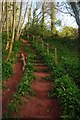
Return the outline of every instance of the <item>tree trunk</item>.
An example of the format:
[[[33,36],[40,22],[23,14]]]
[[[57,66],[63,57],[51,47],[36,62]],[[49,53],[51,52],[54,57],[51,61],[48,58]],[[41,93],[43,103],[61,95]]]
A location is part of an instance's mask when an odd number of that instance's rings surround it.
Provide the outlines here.
[[[78,27],[78,53],[80,59],[80,27]]]
[[[22,8],[22,4],[23,0],[21,0],[20,11],[19,19],[18,23],[16,36],[16,40],[18,40],[18,36],[20,28],[21,16]]]
[[[1,26],[1,31],[3,34],[3,3],[2,1],[2,6],[1,17],[1,23],[2,21]]]
[[[33,12],[33,16],[32,25],[32,35],[34,33],[35,25],[34,27],[35,23],[35,22],[36,10],[34,8]]]
[[[45,9],[45,3],[43,3],[42,8],[42,27],[44,27],[44,21]]]
[[[9,38],[8,33],[8,2],[6,0],[6,46],[5,50],[8,50],[9,46],[9,43],[8,36]]]
[[[23,25],[26,17],[28,5],[28,3],[27,3],[25,12],[22,24],[21,25],[18,37],[18,40],[21,34]]]
[[[76,21],[78,25],[80,25],[79,12],[79,10],[78,10],[76,2],[70,2],[71,7],[75,16]]]
[[[6,3],[3,1],[5,0],[3,0],[2,5],[2,32],[6,30],[3,28],[6,28],[6,16],[5,18],[6,14]]]
[[[6,40],[8,36],[8,2],[6,0]]]
[[[51,32],[53,30],[54,26],[54,4],[55,3],[51,2]]]
[[[45,1],[42,6],[42,41],[44,38],[44,20],[45,16],[44,18],[45,14]]]
[[[6,63],[9,59],[11,54],[14,41],[15,28],[15,14],[16,6],[16,2],[13,2],[13,19],[12,32],[12,38],[11,38],[9,50],[8,55],[5,61]]]
[[[71,7],[75,16],[76,21],[78,26],[78,40],[77,44],[78,52],[79,60],[80,58],[80,23],[79,10],[78,10],[76,2],[70,2]]]
[[[12,11],[10,11],[10,28],[9,30],[12,34]],[[10,2],[10,10],[12,7],[12,2]]]
[[[79,11],[76,5],[76,2],[70,2],[71,7],[75,16],[76,21],[79,29],[78,28],[78,35],[79,35],[78,37],[80,40],[80,35],[79,34],[80,34],[79,32],[80,30],[79,31],[80,27],[80,20],[79,15]]]
[[[35,26],[35,22],[38,26],[38,17],[36,13],[37,9],[38,9],[38,5],[36,3],[36,7],[33,11],[33,17],[32,26],[33,32],[34,34]],[[36,18],[36,16],[37,16],[37,17]]]
[[[80,39],[80,25],[78,28],[78,39]]]
[[[29,8],[28,19],[28,23],[30,27],[31,17],[31,8]]]
[[[10,21],[10,30],[12,34],[12,16],[11,14]]]

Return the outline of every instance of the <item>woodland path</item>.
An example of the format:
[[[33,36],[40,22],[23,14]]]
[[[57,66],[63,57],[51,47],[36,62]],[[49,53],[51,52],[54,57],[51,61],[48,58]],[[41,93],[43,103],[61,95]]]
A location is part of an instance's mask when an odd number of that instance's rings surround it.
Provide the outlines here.
[[[47,120],[52,119],[56,120],[60,120],[61,111],[60,108],[59,102],[57,98],[52,98],[48,97],[48,94],[51,89],[52,89],[53,85],[52,81],[50,79],[50,72],[48,68],[41,59],[39,55],[33,50],[32,49],[33,53],[34,54],[36,55],[35,66],[35,67],[37,70],[35,73],[36,77],[37,77],[36,79],[32,81],[31,85],[34,92],[35,92],[35,96],[31,96],[29,99],[23,98],[22,106],[21,104],[19,107],[19,112],[18,114],[20,118],[46,118]],[[48,79],[48,80],[45,79],[49,78]],[[12,115],[15,116],[15,115],[16,114]]]
[[[19,55],[18,63],[14,64],[13,66],[13,70],[14,72],[12,77],[7,80],[3,81],[3,85],[5,88],[2,92],[2,113],[3,115],[6,111],[7,112],[8,103],[13,99],[13,95],[16,91],[16,88],[22,78],[24,73],[23,74],[22,67],[23,66],[22,63],[20,56],[22,52],[23,53],[26,54],[22,43],[20,54],[19,52],[18,57]]]
[[[60,118],[61,112],[59,103],[57,98],[52,98],[48,97],[48,94],[49,92],[52,88],[54,86],[51,80],[50,79],[46,80],[46,78],[50,78],[50,72],[48,68],[41,59],[40,56],[37,55],[37,52],[34,52],[35,56],[36,55],[35,67],[37,70],[35,73],[36,77],[37,77],[36,79],[32,81],[31,85],[34,92],[35,92],[35,96],[30,96],[30,98],[28,99],[23,97],[23,101],[21,105],[19,105],[19,112],[17,113],[13,113],[13,117],[16,117],[17,114],[20,118],[46,118],[47,120],[52,119],[56,120],[60,120]],[[16,64],[20,64],[21,65],[16,65],[17,69],[14,67],[15,72],[16,72],[15,76],[12,76],[14,77],[10,79],[12,80],[6,81],[8,83],[4,83],[8,85],[8,90],[6,90],[3,94],[3,114],[4,112],[7,108],[7,104],[9,103],[12,98],[12,95],[15,91],[17,83],[18,84],[22,77],[23,73],[21,69],[22,67],[21,61],[19,60],[20,61]],[[18,78],[16,81],[16,77],[18,76]],[[24,54],[26,53],[23,50]],[[25,45],[25,41],[23,41],[24,43]],[[19,77],[18,75],[19,72]]]

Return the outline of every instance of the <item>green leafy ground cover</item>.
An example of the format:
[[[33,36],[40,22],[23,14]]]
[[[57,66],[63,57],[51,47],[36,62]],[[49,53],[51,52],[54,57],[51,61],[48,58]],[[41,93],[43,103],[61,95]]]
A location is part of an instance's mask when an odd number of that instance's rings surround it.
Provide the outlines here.
[[[75,84],[76,82],[78,86],[80,82],[80,73],[79,75],[80,71],[80,65],[78,56],[77,45],[77,39],[65,38],[60,38],[56,37],[52,39],[53,40],[46,38],[45,39],[45,40],[47,43],[55,45],[57,48],[57,52],[58,66],[54,68],[53,69],[53,74],[55,73],[54,77],[58,78],[57,77],[58,75],[62,73],[63,74],[68,74],[75,82]]]
[[[12,52],[10,58],[6,64],[5,59],[8,54],[8,50],[5,50],[6,42],[6,33],[3,33],[2,38],[3,42],[2,40],[2,46],[3,44],[2,49],[2,80],[6,80],[13,75],[13,64],[17,63],[18,61],[18,53],[19,53],[21,48],[21,44],[20,41],[16,41],[14,42]],[[10,42],[10,36],[9,34],[8,39]],[[14,58],[14,56],[15,56],[15,57]]]
[[[35,71],[34,66],[34,62],[33,64],[34,60],[34,55],[32,54],[30,49],[29,46],[28,47],[25,43],[25,49],[28,56],[28,58],[26,62],[27,62],[25,69],[25,72],[23,77],[19,84],[18,84],[16,89],[16,93],[14,93],[13,98],[9,104],[8,105],[8,111],[3,117],[3,118],[7,118],[11,117],[11,113],[14,112],[18,112],[18,108],[19,104],[21,104],[22,103],[21,98],[23,96],[27,98],[28,100],[28,94],[32,95],[36,95],[35,94],[31,87],[31,82],[34,78],[35,80],[34,69]]]
[[[58,58],[58,64],[55,66],[53,62],[53,57],[46,55],[45,54],[45,53],[43,49],[41,49],[41,45],[36,43],[37,42],[33,42],[32,44],[35,49],[37,49],[37,50],[42,57],[42,58],[46,63],[52,71],[52,77],[54,82],[54,86],[55,86],[51,92],[49,93],[50,97],[56,97],[56,95],[59,99],[61,104],[62,112],[61,118],[63,118],[65,120],[73,119],[78,120],[80,119],[79,112],[80,114],[80,90],[77,85],[80,80],[80,74],[79,74],[80,72],[78,60],[77,53],[73,48],[75,47],[70,48],[69,50],[70,45],[68,48],[69,42],[66,46],[66,43],[63,41],[61,42],[60,40],[59,42],[55,40],[54,42],[51,41],[51,43],[56,43],[53,45],[57,45],[57,49],[59,49],[57,54],[59,55]],[[65,48],[62,44],[62,42],[65,44]],[[49,40],[48,44],[50,42]],[[31,41],[32,43],[32,38]],[[71,53],[70,50],[71,49]]]

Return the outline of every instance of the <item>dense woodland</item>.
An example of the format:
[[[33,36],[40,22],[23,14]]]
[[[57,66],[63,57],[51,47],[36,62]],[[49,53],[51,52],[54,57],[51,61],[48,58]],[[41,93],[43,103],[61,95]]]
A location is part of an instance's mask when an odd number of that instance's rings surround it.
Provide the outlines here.
[[[7,112],[3,115],[3,120],[6,116],[6,118],[11,117],[11,113],[17,111],[18,111],[18,107],[20,103],[21,97],[22,96],[27,96],[26,93],[31,93],[29,94],[34,95],[34,91],[32,89],[31,84],[31,80],[36,78],[34,74],[34,71],[36,71],[34,67],[35,56],[32,52],[34,48],[38,53],[38,56],[41,56],[42,61],[46,64],[51,72],[51,79],[54,85],[53,89],[49,92],[49,97],[54,98],[54,97],[59,99],[60,104],[61,108],[61,113],[60,118],[65,120],[69,120],[72,118],[76,120],[80,120],[80,59],[80,26],[80,1],[78,2],[56,2],[36,2],[32,1],[24,2],[21,0],[21,2],[5,2],[5,0],[0,4],[1,10],[2,8],[1,17],[1,26],[0,31],[2,34],[2,88],[3,92],[7,89],[5,85],[5,81],[6,81],[13,76],[15,72],[13,68],[14,65],[17,64],[19,59],[22,59],[26,56],[22,56],[21,52],[22,46],[22,40],[28,41],[30,43],[26,45],[24,45],[25,50],[28,55],[27,60],[26,59],[27,65],[26,63],[24,74],[17,86],[16,91],[13,96],[13,100],[8,103],[8,108]],[[62,25],[62,21],[58,19],[57,19],[56,15],[59,11],[59,13],[69,14],[75,18],[75,21],[78,27],[79,28],[74,28],[70,26],[65,25],[61,30],[57,30],[57,27],[59,27]],[[46,80],[49,77],[45,77]],[[23,59],[23,64],[25,62]]]

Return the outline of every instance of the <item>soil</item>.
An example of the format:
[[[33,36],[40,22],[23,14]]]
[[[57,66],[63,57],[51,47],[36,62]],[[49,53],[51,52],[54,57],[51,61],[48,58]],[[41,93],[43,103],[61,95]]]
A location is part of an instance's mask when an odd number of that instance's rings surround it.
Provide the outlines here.
[[[14,73],[12,77],[7,80],[6,79],[3,83],[3,85],[5,88],[2,92],[2,114],[5,114],[3,113],[7,112],[8,103],[12,100],[13,96],[13,95],[16,91],[16,88],[23,76],[24,72],[22,70],[22,65],[23,67],[21,59],[21,53],[26,54],[22,43],[22,47],[20,53],[17,55],[19,56],[18,63],[17,63],[13,65],[13,69]]]
[[[58,100],[54,98],[54,99],[49,98],[48,95],[49,90],[53,89],[52,88],[52,84],[53,85],[50,81],[47,81],[41,82],[41,78],[44,76],[48,76],[49,74],[50,73],[45,73],[41,72],[37,74],[37,72],[35,73],[38,78],[32,82],[32,85],[31,83],[33,90],[34,90],[36,95],[35,96],[30,98],[26,103],[24,101],[23,105],[19,106],[19,114],[20,118],[49,118],[60,119],[60,113],[61,115],[60,110],[60,106]]]
[[[36,60],[35,67],[37,68],[37,72],[35,72],[35,74],[37,77],[36,79],[32,81],[31,85],[34,92],[35,92],[35,96],[30,96],[30,98],[28,99],[24,97],[22,97],[22,103],[23,104],[19,105],[19,112],[17,113],[12,113],[12,114],[14,118],[18,115],[21,118],[46,118],[46,120],[48,120],[52,118],[54,120],[60,120],[61,111],[59,102],[57,98],[52,98],[48,97],[48,94],[49,92],[52,88],[54,86],[52,82],[50,81],[52,80],[44,80],[41,78],[52,75],[49,73],[51,72],[43,72],[43,69],[47,69],[49,68],[40,61],[42,60],[38,60],[41,62],[37,62]],[[3,92],[3,114],[5,110],[6,112],[7,106],[7,105],[10,101],[12,97],[12,95],[15,91],[16,89],[16,85],[18,84],[22,77],[23,73],[21,67],[22,69],[22,63],[20,59],[19,61],[14,67],[15,74],[14,75],[11,79],[6,81],[5,83],[8,87],[8,89]],[[27,41],[26,43],[24,39],[23,42],[27,44]]]

